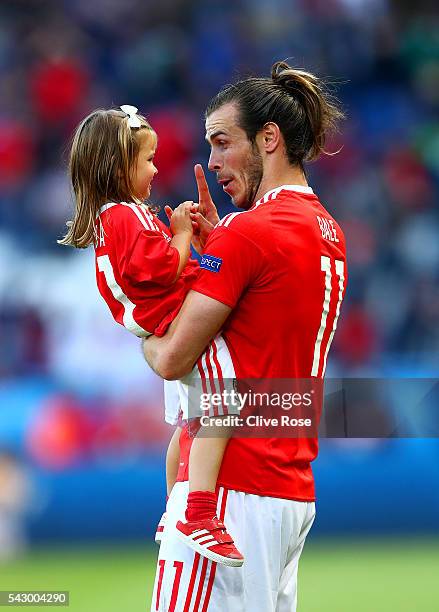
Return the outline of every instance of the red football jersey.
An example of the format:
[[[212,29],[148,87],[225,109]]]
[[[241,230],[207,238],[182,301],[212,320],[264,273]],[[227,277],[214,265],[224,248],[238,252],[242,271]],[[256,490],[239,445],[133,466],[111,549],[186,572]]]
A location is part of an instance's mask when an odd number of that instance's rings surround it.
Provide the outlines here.
[[[172,236],[168,228],[145,206],[141,206],[131,203],[110,203],[101,207],[96,220],[95,231],[96,278],[99,291],[109,307],[115,320],[137,336],[163,335],[178,312],[191,285],[199,272],[198,262],[190,259],[179,278],[175,280],[179,262],[179,251],[169,244]]]
[[[309,187],[285,185],[269,192],[247,211],[233,213],[225,217],[210,235],[201,264],[201,272],[192,289],[234,308],[221,333],[229,348],[238,379],[259,378],[307,379],[324,376],[328,351],[335,331],[347,280],[345,241],[342,230]],[[300,500],[314,500],[314,482],[310,463],[318,453],[317,438],[232,438],[226,450],[217,483],[228,488],[261,495]],[[190,442],[185,430],[180,441],[186,457],[180,471],[180,479],[187,477],[186,463]]]

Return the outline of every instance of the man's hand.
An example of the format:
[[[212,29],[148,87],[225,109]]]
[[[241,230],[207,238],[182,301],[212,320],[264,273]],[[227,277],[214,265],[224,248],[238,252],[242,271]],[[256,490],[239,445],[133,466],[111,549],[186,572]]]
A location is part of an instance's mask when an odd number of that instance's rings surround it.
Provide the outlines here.
[[[219,301],[194,291],[190,291],[178,315],[171,325],[166,334],[162,337],[151,336],[143,341],[143,350],[145,358],[154,371],[164,379],[173,380],[181,378],[190,372],[198,358],[223,326],[232,309]]]
[[[204,253],[204,248],[208,238],[214,227],[199,211],[198,205],[194,204],[191,208],[191,217],[193,233],[192,238],[192,244],[195,250],[200,254]]]
[[[194,165],[194,170],[198,191],[198,200],[199,204],[198,211],[213,227],[220,221],[216,207],[211,197],[209,189],[202,166],[199,164]]]
[[[220,221],[216,207],[212,200],[201,164],[196,164],[194,168],[195,176],[197,184],[199,199],[199,203],[192,206],[191,211],[191,219],[193,227],[193,232],[192,245],[200,255],[203,251],[209,235],[215,226]]]

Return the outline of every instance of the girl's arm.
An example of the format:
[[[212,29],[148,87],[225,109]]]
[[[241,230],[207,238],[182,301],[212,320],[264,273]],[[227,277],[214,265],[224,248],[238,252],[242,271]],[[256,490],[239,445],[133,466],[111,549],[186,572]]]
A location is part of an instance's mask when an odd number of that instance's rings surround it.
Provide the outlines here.
[[[173,236],[171,240],[170,245],[177,249],[180,256],[179,263],[175,279],[178,279],[187,263],[190,256],[190,247],[193,234],[191,215],[191,209],[193,205],[193,201],[187,201],[180,204],[170,215],[171,207],[166,207],[166,213],[170,221],[170,229]]]

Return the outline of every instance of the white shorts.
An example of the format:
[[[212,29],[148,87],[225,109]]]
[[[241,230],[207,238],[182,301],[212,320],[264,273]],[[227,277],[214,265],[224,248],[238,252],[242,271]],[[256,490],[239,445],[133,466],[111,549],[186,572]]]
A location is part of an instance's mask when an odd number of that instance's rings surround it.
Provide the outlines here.
[[[230,406],[225,409],[221,406],[212,408],[207,412],[203,412],[198,402],[192,401],[189,405],[189,392],[192,388],[191,398],[196,398],[195,391],[200,390],[205,393],[221,393],[224,388],[230,389],[236,376],[231,356],[227,346],[222,336],[218,334],[198,360],[190,374],[178,381],[164,381],[165,411],[165,421],[172,425],[178,424],[181,420],[200,417],[204,414],[215,416],[223,415],[227,409],[227,414],[236,414],[237,410]]]
[[[178,520],[184,520],[188,490],[188,482],[174,484],[167,506],[167,518],[159,555],[151,608],[151,612],[295,612],[297,599],[297,574],[299,558],[315,516],[315,504],[261,496],[220,488],[218,498],[218,516],[223,519],[238,548],[246,558],[242,568],[227,567],[208,560],[192,550],[175,535],[175,525]]]

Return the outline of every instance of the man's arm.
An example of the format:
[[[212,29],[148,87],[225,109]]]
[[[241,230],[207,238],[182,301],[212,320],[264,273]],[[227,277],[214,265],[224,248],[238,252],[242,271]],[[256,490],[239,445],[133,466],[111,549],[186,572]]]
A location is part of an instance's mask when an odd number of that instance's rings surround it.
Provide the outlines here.
[[[230,307],[216,300],[192,290],[187,296],[179,314],[173,322],[166,334],[162,338],[151,336],[143,341],[143,350],[145,358],[154,371],[163,378],[167,380],[177,380],[190,372],[198,358],[211,341],[221,329],[232,310]]]

